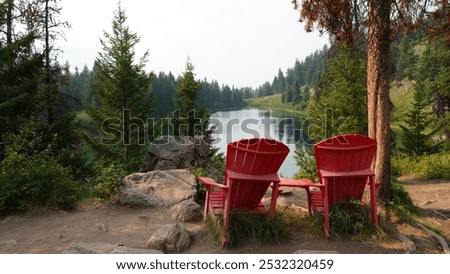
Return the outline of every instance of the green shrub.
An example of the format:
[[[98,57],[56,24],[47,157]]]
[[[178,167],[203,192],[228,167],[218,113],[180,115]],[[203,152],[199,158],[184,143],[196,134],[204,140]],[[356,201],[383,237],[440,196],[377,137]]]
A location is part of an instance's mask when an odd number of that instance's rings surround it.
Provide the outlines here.
[[[219,153],[217,149],[210,149],[210,158],[212,159],[212,163],[214,167],[218,170],[219,174],[223,174],[225,173],[225,169],[226,161],[224,153]]]
[[[75,206],[77,201],[81,200],[81,189],[79,185],[73,181],[69,170],[63,167],[54,159],[49,157],[43,153],[37,154],[30,158],[21,153],[9,153],[2,163],[0,177],[0,212],[24,211],[36,207],[56,207],[64,209],[69,209]]]
[[[128,172],[126,171],[125,167],[119,164],[115,164],[113,163],[108,166],[99,168],[99,169],[93,183],[93,192],[94,196],[101,199],[105,199],[105,200],[114,198],[119,191],[122,184],[122,179],[126,176]]]
[[[197,188],[196,202],[201,203],[205,201],[206,195],[206,189],[204,185],[196,178],[196,190]],[[207,171],[204,168],[200,167],[193,167],[192,172],[195,176],[196,177],[207,177],[208,175]]]
[[[315,158],[314,153],[314,151],[311,146],[311,148],[307,150],[304,150],[301,148],[296,151],[295,154],[296,163],[299,168],[299,171],[295,174],[295,178],[307,178],[317,182],[318,178]]]
[[[402,157],[393,157],[392,164],[394,169],[398,170],[399,175],[414,175],[426,179],[441,179],[450,180],[450,174],[449,170],[450,162],[450,155],[449,151],[444,153],[435,154],[429,155],[418,156]]]
[[[411,217],[418,214],[418,210],[415,206],[411,198],[404,185],[403,185],[396,179],[392,180],[391,196],[388,203],[385,205],[394,211],[399,218],[403,221],[407,221],[411,219]]]

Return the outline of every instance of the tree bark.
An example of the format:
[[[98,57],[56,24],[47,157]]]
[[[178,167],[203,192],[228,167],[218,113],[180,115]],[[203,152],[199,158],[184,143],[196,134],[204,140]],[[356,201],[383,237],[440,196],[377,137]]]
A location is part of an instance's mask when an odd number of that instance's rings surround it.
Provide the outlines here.
[[[53,89],[51,86],[50,57],[50,41],[49,24],[50,24],[49,0],[45,0],[45,11],[44,24],[45,38],[44,36],[45,42],[45,83],[47,91],[48,100],[47,113],[47,121],[49,125],[53,125],[53,107],[55,102],[54,98]]]
[[[6,25],[6,34],[7,44],[9,47],[12,43],[12,18],[14,6],[14,1],[12,0],[8,0],[7,3]]]
[[[390,118],[389,93],[390,71],[389,49],[390,39],[390,17],[391,5],[390,0],[368,0],[369,16],[369,27],[367,57],[367,87],[368,125],[368,132],[369,136],[377,140],[377,154],[375,164],[376,181],[382,184],[379,197],[383,201],[389,200],[391,188],[390,175]]]

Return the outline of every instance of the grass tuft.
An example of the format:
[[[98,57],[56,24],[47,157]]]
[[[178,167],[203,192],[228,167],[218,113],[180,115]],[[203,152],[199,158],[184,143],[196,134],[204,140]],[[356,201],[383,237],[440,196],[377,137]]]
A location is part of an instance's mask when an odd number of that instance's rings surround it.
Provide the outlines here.
[[[358,200],[351,199],[336,203],[330,207],[330,231],[331,237],[342,236],[363,237],[378,234],[377,229],[371,222],[371,217],[370,208],[366,206],[362,206]],[[319,234],[323,235],[323,228],[324,218],[323,214],[313,214],[312,216],[306,217],[310,227],[309,232],[313,234]]]
[[[277,214],[273,222],[269,221],[267,214],[251,214],[240,211],[231,211],[230,216],[228,235],[228,243],[227,247],[234,248],[247,244],[260,245],[279,243],[288,240],[290,236],[289,230],[286,221],[281,214]],[[223,219],[220,215],[215,223],[211,218],[207,218],[207,224],[214,237],[215,241],[220,243],[220,228],[223,223]]]

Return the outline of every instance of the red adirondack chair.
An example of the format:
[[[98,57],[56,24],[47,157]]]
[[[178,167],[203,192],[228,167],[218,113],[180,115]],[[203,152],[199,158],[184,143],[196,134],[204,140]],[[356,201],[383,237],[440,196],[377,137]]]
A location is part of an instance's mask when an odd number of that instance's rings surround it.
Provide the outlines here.
[[[226,163],[226,170],[224,176],[224,184],[220,184],[208,177],[199,177],[200,182],[204,184],[206,190],[205,213],[205,218],[210,214],[214,219],[218,215],[223,214],[223,225],[221,229],[222,245],[226,247],[230,211],[234,209],[240,209],[257,213],[263,213],[267,211],[261,201],[270,185],[272,188],[272,193],[270,207],[268,210],[269,219],[272,221],[275,215],[276,201],[279,193],[278,186],[280,180],[277,173],[279,169],[289,152],[289,148],[282,143],[275,140],[254,138],[241,140],[228,144],[227,148]]]
[[[345,134],[326,139],[314,145],[317,170],[318,171],[319,183],[315,184],[309,180],[303,179],[299,180],[282,178],[281,186],[300,187],[305,188],[307,192],[309,213],[315,212],[323,210],[324,218],[324,228],[326,238],[330,238],[330,230],[329,207],[337,202],[352,198],[362,201],[366,185],[369,185],[370,191],[371,215],[372,221],[374,225],[378,225],[376,198],[378,184],[375,183],[374,174],[371,167],[376,151],[377,142],[366,136],[355,134]]]

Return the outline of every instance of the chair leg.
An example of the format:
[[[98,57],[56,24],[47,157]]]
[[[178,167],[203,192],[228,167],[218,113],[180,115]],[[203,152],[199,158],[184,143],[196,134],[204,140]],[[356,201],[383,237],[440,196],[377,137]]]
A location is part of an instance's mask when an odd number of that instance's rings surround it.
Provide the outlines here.
[[[329,212],[328,193],[328,183],[326,179],[325,180],[325,185],[323,194],[324,214],[324,227],[325,237],[328,239],[330,239],[330,227]]]
[[[229,217],[230,213],[230,203],[229,203],[231,196],[230,198],[231,193],[227,191],[225,193],[225,197],[223,208],[223,223],[221,235],[222,237],[222,246],[224,247],[227,245],[228,237]]]
[[[312,214],[312,206],[311,195],[309,187],[304,189],[306,190],[307,193],[307,197],[308,207],[309,216],[313,215]]]
[[[210,190],[211,190],[208,186],[206,189],[206,193],[204,209],[204,219],[205,221],[208,215],[208,212],[210,204]]]
[[[269,211],[269,220],[272,221],[274,220],[275,216],[277,200],[279,193],[279,182],[274,182],[273,184],[271,200]]]

